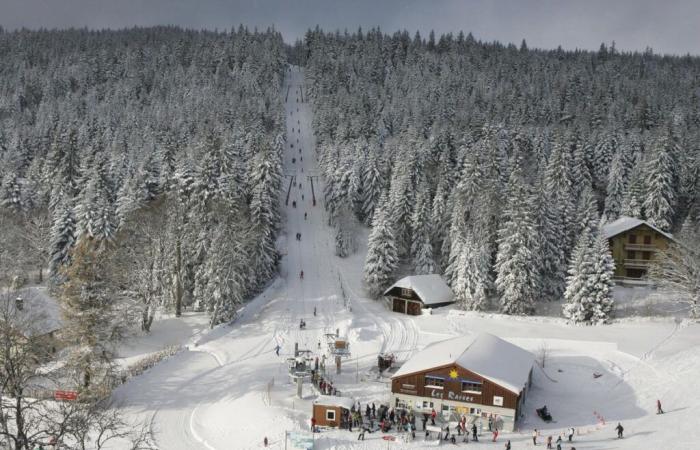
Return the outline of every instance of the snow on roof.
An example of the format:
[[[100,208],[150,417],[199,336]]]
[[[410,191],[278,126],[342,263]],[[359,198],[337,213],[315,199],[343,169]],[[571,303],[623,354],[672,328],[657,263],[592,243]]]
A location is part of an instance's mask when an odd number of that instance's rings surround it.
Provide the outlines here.
[[[315,401],[314,399],[314,404],[325,406],[340,407],[349,410],[353,407],[354,403],[353,399],[346,397],[323,395],[319,395]]]
[[[408,360],[391,378],[394,378],[439,367],[456,364],[489,380],[517,394],[521,391],[528,381],[530,371],[534,363],[534,356],[529,352],[517,346],[488,333],[477,333],[458,337],[434,343],[427,346]]]
[[[453,293],[449,287],[441,277],[440,275],[434,274],[429,275],[420,275],[408,276],[401,279],[384,292],[385,296],[394,287],[404,288],[413,290],[425,305],[453,302]]]
[[[608,239],[626,231],[633,229],[641,225],[645,225],[657,232],[663,235],[669,239],[674,240],[672,235],[661,230],[647,222],[636,218],[625,216],[623,216],[612,222],[606,224],[602,227],[602,231],[606,239]]]
[[[49,295],[44,287],[29,287],[0,297],[0,307],[7,310],[13,316],[13,322],[17,324],[22,328],[22,332],[27,336],[47,334],[62,328],[63,324],[60,307],[56,300]],[[22,300],[23,305],[21,311],[16,308],[16,300],[19,296]]]

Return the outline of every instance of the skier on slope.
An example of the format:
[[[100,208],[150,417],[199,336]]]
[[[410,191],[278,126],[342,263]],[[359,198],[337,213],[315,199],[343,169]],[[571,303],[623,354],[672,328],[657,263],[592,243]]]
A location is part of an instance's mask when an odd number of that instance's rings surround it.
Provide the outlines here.
[[[281,348],[279,344],[277,344],[275,348],[276,355],[279,356],[279,353]]]
[[[617,432],[618,439],[624,438],[623,437],[623,433],[624,429],[620,422],[618,424],[615,428],[615,429]]]
[[[307,220],[307,214],[305,211],[304,216],[304,220]]]
[[[664,414],[664,412],[662,408],[660,400],[657,399],[656,405],[657,407],[657,414]]]
[[[303,279],[304,277],[304,273],[303,271],[304,270],[300,271],[300,279]]]

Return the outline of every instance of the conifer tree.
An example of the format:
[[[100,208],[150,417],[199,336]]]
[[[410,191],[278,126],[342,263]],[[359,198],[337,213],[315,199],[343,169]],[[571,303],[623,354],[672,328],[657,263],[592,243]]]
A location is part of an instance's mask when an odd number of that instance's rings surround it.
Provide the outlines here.
[[[613,158],[608,176],[607,191],[604,214],[606,221],[611,222],[617,219],[620,215],[622,208],[625,192],[627,185],[627,175],[622,152],[618,151]]]
[[[646,191],[643,204],[645,214],[649,223],[665,231],[670,230],[674,218],[676,195],[674,184],[674,164],[672,155],[675,145],[671,136],[667,135],[657,140],[654,145],[651,155],[645,167]]]
[[[70,253],[74,245],[76,228],[73,213],[73,209],[68,199],[60,202],[54,211],[51,231],[50,244],[50,251],[49,270],[52,277],[54,278],[59,275],[60,269],[68,264],[70,260]]]
[[[501,312],[508,314],[532,314],[540,282],[539,275],[541,269],[537,266],[539,246],[536,223],[533,216],[532,208],[533,204],[530,192],[522,177],[519,166],[516,166],[510,176],[508,188],[509,197],[502,224],[498,232],[498,248],[495,267],[497,274],[495,282],[501,301]]]
[[[369,237],[367,254],[364,269],[364,279],[369,289],[371,295],[376,296],[380,295],[383,291],[391,283],[394,272],[398,266],[399,261],[395,235],[392,226],[392,221],[388,218],[389,212],[387,208],[389,203],[388,194],[384,193],[379,204],[375,210],[375,216],[373,220],[373,227]]]
[[[579,238],[569,266],[565,296],[565,303],[563,307],[563,315],[574,323],[599,324],[607,322],[612,311],[613,305],[612,291],[614,270],[614,265],[607,240],[598,228],[592,230],[584,229]]]

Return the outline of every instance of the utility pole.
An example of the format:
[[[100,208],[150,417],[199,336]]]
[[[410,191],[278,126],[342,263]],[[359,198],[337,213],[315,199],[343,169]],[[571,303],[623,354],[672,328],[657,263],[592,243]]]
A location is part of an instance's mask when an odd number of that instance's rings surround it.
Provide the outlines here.
[[[314,181],[315,177],[317,180],[318,176],[316,175],[308,175],[307,178],[310,182],[312,192],[312,196],[313,206],[316,206],[316,202],[314,186]]]
[[[292,174],[285,174],[286,177],[290,177],[290,180],[286,197],[285,205],[288,206],[292,185],[293,187],[296,183],[296,176]]]

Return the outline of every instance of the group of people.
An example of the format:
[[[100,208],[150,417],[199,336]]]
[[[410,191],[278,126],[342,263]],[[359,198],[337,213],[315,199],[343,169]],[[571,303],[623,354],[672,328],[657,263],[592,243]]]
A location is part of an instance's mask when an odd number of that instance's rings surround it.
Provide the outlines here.
[[[312,372],[312,382],[323,395],[334,395],[332,396],[338,395],[338,391],[333,385],[333,383],[327,380],[322,376],[314,369]]]

